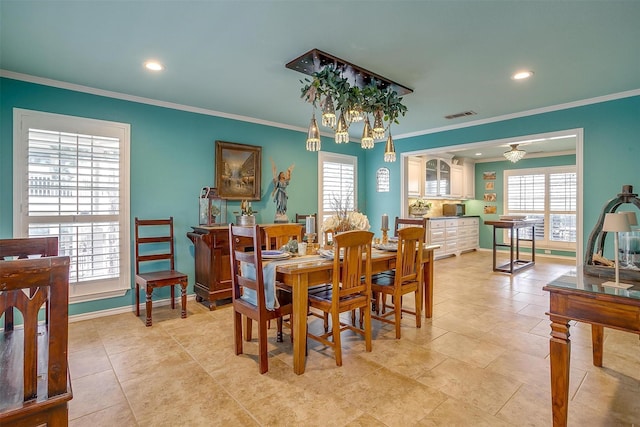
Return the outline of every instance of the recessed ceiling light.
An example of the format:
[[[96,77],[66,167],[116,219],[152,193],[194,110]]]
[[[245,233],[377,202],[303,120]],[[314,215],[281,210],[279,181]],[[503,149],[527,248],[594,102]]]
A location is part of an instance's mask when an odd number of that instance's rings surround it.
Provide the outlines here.
[[[530,77],[534,74],[533,71],[527,71],[520,71],[516,73],[512,76],[512,79],[517,80],[519,80],[526,79]]]
[[[483,154],[480,152],[476,153],[475,152],[475,156],[480,156]]]
[[[157,71],[161,71],[164,69],[163,65],[156,61],[146,61],[144,65],[148,70]]]

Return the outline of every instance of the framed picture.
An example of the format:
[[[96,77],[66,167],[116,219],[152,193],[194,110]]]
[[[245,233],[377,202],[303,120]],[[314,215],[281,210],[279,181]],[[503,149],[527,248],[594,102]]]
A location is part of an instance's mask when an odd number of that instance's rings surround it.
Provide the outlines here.
[[[496,214],[497,212],[497,206],[493,205],[485,205],[484,208],[484,214]]]
[[[262,147],[221,141],[215,141],[215,172],[216,186],[220,198],[231,200],[260,200],[261,184],[261,153]]]
[[[496,194],[497,193],[485,193],[484,195],[484,199],[482,200],[489,202],[495,202],[497,197]]]
[[[494,186],[495,182],[493,181],[489,181],[485,182],[485,191],[493,191],[495,187]]]
[[[496,172],[494,171],[486,171],[488,172],[483,172],[483,179],[486,180],[496,180]]]

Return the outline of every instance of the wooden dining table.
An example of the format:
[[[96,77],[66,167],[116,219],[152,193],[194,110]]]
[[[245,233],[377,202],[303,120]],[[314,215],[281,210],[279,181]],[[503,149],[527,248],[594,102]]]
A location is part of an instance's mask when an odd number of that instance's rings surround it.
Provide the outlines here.
[[[305,356],[307,329],[308,299],[308,288],[315,285],[332,282],[333,260],[323,258],[318,255],[309,255],[296,258],[297,262],[286,262],[276,267],[276,280],[292,287],[293,309],[293,371],[299,375],[304,373],[306,357]],[[426,318],[431,318],[433,306],[433,273],[434,251],[440,245],[425,245],[423,252],[423,276],[424,310]],[[372,273],[378,273],[395,268],[397,252],[372,249]]]

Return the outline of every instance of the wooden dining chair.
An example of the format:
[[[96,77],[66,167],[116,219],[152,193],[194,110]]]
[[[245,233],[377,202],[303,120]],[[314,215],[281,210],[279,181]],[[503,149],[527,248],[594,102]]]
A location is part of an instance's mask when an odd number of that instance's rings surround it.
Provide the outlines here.
[[[158,219],[142,220],[135,217],[135,255],[136,315],[140,317],[140,287],[146,290],[146,326],[152,326],[152,294],[154,289],[167,286],[171,287],[171,307],[175,310],[175,285],[179,285],[181,289],[181,318],[187,318],[186,301],[186,290],[188,283],[188,275],[175,270],[174,238],[173,217],[166,219]]]
[[[335,236],[334,243],[334,252],[332,286],[321,292],[309,294],[309,305],[331,315],[331,331],[320,335],[316,335],[308,332],[308,337],[333,348],[337,366],[342,366],[341,340],[340,335],[342,331],[349,329],[364,336],[366,351],[370,352],[372,348],[371,339],[371,313],[369,309],[371,298],[371,275],[372,267],[371,254],[372,232],[355,230],[344,232]],[[364,317],[364,325],[360,327],[346,323],[340,322],[340,313],[349,312],[359,308]]]
[[[371,290],[375,296],[375,313],[372,317],[377,320],[395,325],[396,338],[401,338],[401,316],[403,312],[415,315],[417,328],[421,328],[422,275],[423,277],[422,258],[423,251],[415,248],[422,248],[424,243],[424,229],[420,227],[407,227],[399,230],[399,234],[396,267],[391,273],[376,274],[372,278]],[[415,310],[411,311],[402,307],[402,296],[411,292],[415,292]],[[387,304],[387,294],[392,296],[392,305]],[[387,312],[386,308],[394,309]],[[388,318],[393,316],[393,320]]]
[[[292,314],[292,304],[291,293],[276,287],[276,297],[280,306],[268,311],[266,304],[265,289],[261,251],[257,248],[262,248],[261,228],[257,225],[249,227],[230,224],[229,229],[230,255],[232,287],[232,302],[234,313],[234,329],[235,351],[236,355],[243,354],[242,321],[242,316],[246,316],[248,322],[255,320],[258,324],[259,372],[263,374],[268,371],[267,335],[268,323],[271,319],[278,319],[278,328],[277,342],[282,342],[282,316]],[[255,304],[248,300],[242,298],[248,289],[255,291]],[[245,269],[255,272],[254,277],[243,275],[241,263],[245,263]],[[257,249],[251,252],[244,252],[247,245]]]
[[[301,224],[290,223],[286,224],[265,225],[262,228],[265,238],[265,245],[266,249],[273,249],[277,250],[286,244],[291,240],[297,240],[298,242],[302,242],[302,233],[303,227]]]
[[[58,244],[58,236],[51,237],[38,237],[10,239],[0,239],[0,261],[10,257],[18,257],[18,259],[26,259],[30,257],[46,257],[57,256],[59,251]],[[13,330],[14,324],[14,312],[12,307],[8,307],[5,312],[5,331]],[[45,319],[49,319],[48,312],[48,306],[46,308]],[[0,317],[3,315],[0,310]]]
[[[394,232],[394,236],[398,238],[398,233],[400,229],[410,226],[416,226],[423,227],[423,230],[426,230],[428,218],[400,218],[396,216],[395,219]]]

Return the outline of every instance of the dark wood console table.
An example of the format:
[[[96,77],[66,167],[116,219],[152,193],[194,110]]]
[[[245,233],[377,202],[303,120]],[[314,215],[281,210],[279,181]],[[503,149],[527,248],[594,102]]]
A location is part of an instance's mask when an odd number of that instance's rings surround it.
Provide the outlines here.
[[[634,281],[634,286],[626,290],[601,285],[608,279],[583,274],[581,270],[555,279],[542,289],[550,293],[550,307],[548,312],[551,322],[550,356],[553,427],[563,427],[567,425],[569,394],[570,358],[569,321],[574,320],[592,324],[593,365],[599,367],[603,366],[603,328],[607,327],[640,334],[640,283]]]
[[[208,306],[210,310],[215,310],[217,300],[231,299],[231,278],[229,254],[228,226],[192,226],[193,231],[187,233],[187,237],[194,243],[195,272],[195,283],[194,288],[196,295],[196,300]]]
[[[535,263],[535,225],[539,223],[539,220],[535,219],[528,220],[525,219],[521,220],[507,220],[485,221],[484,224],[493,226],[493,271],[505,272],[512,274],[526,268],[532,267]],[[510,249],[510,258],[509,263],[499,266],[496,265],[496,256],[498,247],[506,247]],[[531,241],[531,260],[526,260],[520,259],[520,241]],[[502,243],[497,243],[496,236],[496,230],[501,229],[510,229],[510,244]],[[531,239],[520,238],[519,230],[522,228],[531,228]]]

